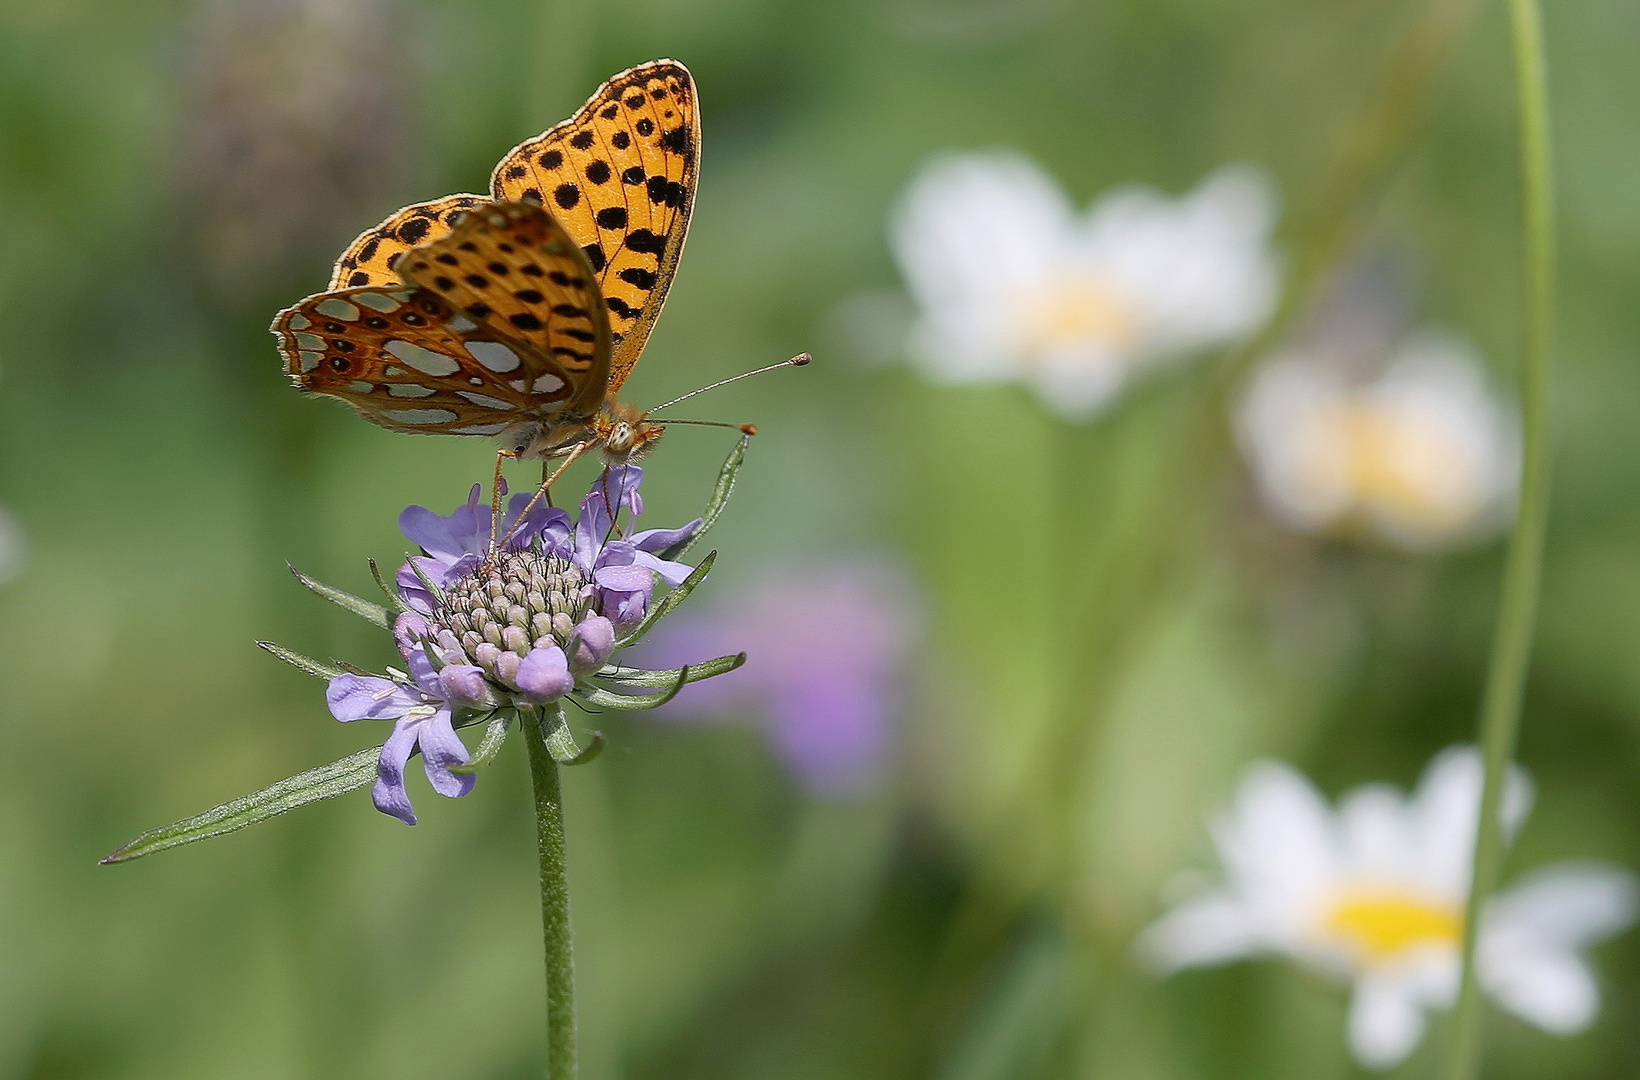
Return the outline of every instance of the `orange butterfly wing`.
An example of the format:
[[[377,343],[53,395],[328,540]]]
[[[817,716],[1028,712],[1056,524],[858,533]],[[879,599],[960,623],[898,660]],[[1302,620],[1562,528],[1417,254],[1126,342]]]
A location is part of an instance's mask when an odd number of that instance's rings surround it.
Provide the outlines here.
[[[461,214],[488,202],[482,195],[456,194],[428,202],[408,206],[392,214],[379,225],[360,234],[349,246],[335,264],[328,290],[368,286],[398,287],[402,281],[393,269],[397,257],[414,246],[437,239],[448,233]]]
[[[611,330],[597,281],[584,254],[552,215],[534,203],[484,203],[463,216],[448,235],[410,250],[397,260],[397,272],[405,281],[439,297],[496,339],[520,346],[519,352],[548,360],[556,374],[568,381],[573,389],[564,406],[570,415],[590,415],[603,404],[610,376]]]
[[[505,317],[514,307],[501,306],[502,322],[474,301],[463,311],[432,290],[408,285],[343,289],[311,296],[279,313],[272,324],[288,374],[300,389],[344,399],[370,421],[394,431],[463,434],[502,434],[512,429],[523,442],[554,420],[577,412],[576,401],[602,399],[595,372],[608,369],[608,328],[599,308],[586,302],[591,270],[565,234],[537,206],[498,207],[482,202],[477,212],[487,219],[510,209],[537,230],[517,229],[492,242],[510,247],[519,278],[529,278],[542,298],[527,309],[541,311],[541,331],[525,331]],[[436,260],[448,243],[465,259],[490,257],[489,249],[463,250],[469,232],[408,250],[399,261],[420,263],[435,280],[448,265]],[[573,370],[569,357],[551,352],[557,341],[578,353]],[[458,261],[453,269],[465,277],[475,264]],[[509,304],[520,307],[526,302],[514,296]]]
[[[607,390],[613,394],[623,384],[642,351],[663,304],[685,240],[697,184],[700,140],[698,100],[694,81],[681,62],[658,60],[634,67],[609,79],[574,116],[513,149],[493,171],[491,186],[496,200],[537,202],[549,209],[585,254],[604,297],[614,342]]]

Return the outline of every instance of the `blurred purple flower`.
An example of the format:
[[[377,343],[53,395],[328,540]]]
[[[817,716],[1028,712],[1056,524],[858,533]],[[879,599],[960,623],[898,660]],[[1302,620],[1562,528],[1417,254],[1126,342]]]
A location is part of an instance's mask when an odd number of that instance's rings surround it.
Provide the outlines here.
[[[699,721],[721,719],[725,713],[750,711],[759,716],[774,751],[809,789],[825,795],[846,795],[867,788],[878,775],[891,749],[905,657],[917,625],[908,591],[898,577],[878,566],[842,563],[809,574],[777,574],[704,616],[673,615],[639,647],[645,662],[651,667],[673,667],[697,657],[751,648],[745,667],[714,679],[687,686],[658,713],[668,719]]]

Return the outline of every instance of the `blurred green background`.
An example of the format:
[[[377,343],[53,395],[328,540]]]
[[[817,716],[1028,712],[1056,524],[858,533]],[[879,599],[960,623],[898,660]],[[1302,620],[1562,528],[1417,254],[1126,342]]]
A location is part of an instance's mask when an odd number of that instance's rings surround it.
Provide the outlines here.
[[[1520,332],[1512,92],[1501,8],[1462,13],[1381,146],[1364,133],[1406,39],[1431,17],[1426,3],[1343,0],[626,0],[200,0],[58,0],[0,5],[0,500],[27,533],[27,567],[0,591],[0,727],[10,764],[0,790],[0,1078],[519,1078],[540,1075],[542,987],[527,774],[516,745],[465,801],[439,801],[413,780],[422,825],[408,830],[355,793],[223,840],[112,869],[95,860],[137,833],[360,748],[376,735],[329,719],[318,683],[253,648],[255,637],[374,666],[389,660],[386,639],[302,591],[282,562],[368,595],[367,556],[397,561],[400,507],[452,508],[493,460],[486,440],[395,436],[288,388],[265,325],[275,310],[320,287],[344,242],[400,204],[482,185],[505,149],[570,112],[604,76],[656,55],[684,59],[701,87],[705,153],[693,232],[670,303],[626,397],[642,404],[811,348],[819,362],[713,393],[693,415],[760,424],[707,597],[782,567],[885,553],[905,566],[923,606],[895,764],[878,788],[849,800],[811,797],[786,776],[752,725],[685,726],[603,717],[613,752],[566,778],[585,1078],[1310,1078],[1358,1075],[1342,1048],[1343,994],[1281,963],[1246,963],[1156,983],[1129,958],[1131,936],[1161,911],[1164,883],[1210,851],[1203,823],[1256,755],[1292,759],[1331,793],[1370,779],[1410,784],[1433,751],[1470,736],[1495,599],[1499,544],[1423,559],[1291,537],[1263,521],[1218,425],[1210,365],[1145,385],[1105,419],[1076,428],[1049,420],[1024,389],[934,389],[840,330],[839,303],[897,285],[883,224],[898,190],[931,151],[1013,145],[1043,161],[1079,201],[1133,179],[1180,193],[1222,161],[1255,161],[1277,178],[1289,266],[1389,245],[1420,266],[1418,313],[1475,337],[1508,383]],[[1593,0],[1548,10],[1565,227],[1556,486],[1543,618],[1520,758],[1539,780],[1539,805],[1511,857],[1513,871],[1576,855],[1640,864],[1640,456],[1635,453],[1640,266],[1638,10]],[[1621,1077],[1640,1069],[1640,938],[1601,949],[1605,1008],[1589,1034],[1556,1040],[1502,1016],[1489,1024],[1489,1076]],[[695,514],[728,445],[721,431],[677,431],[649,462],[650,520],[668,524]],[[1433,1041],[1394,1075],[1428,1075]]]

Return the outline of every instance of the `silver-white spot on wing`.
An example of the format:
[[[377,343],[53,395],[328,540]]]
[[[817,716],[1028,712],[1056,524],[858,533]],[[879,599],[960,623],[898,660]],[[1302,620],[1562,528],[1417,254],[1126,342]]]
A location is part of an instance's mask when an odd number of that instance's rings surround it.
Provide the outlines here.
[[[353,294],[352,299],[355,302],[378,312],[387,313],[397,310],[403,303],[381,293],[367,292],[363,293]]]
[[[402,398],[416,398],[434,395],[437,391],[431,388],[415,384],[388,384],[388,393],[392,396]]]
[[[457,391],[460,396],[477,405],[501,411],[511,411],[516,407],[511,403],[481,394],[469,391]]]
[[[463,315],[458,314],[450,318],[446,324],[451,331],[458,333],[464,333],[476,329],[476,323],[470,319]]]
[[[537,393],[547,393],[555,391],[564,385],[563,380],[552,374],[545,374],[536,378],[532,386],[532,390]]]
[[[315,310],[327,316],[345,321],[355,321],[361,316],[357,307],[342,298],[331,296],[317,304]]]
[[[520,366],[521,360],[509,347],[499,342],[483,341],[469,341],[464,343],[467,350],[481,364],[490,370],[499,373],[515,370]]]
[[[349,383],[349,390],[354,393],[361,394],[368,394],[374,391],[375,387],[372,383],[365,381],[353,381]]]
[[[322,353],[311,351],[302,351],[300,354],[300,370],[305,373],[317,369],[322,359]]]
[[[294,331],[301,330],[305,330],[312,325],[310,320],[304,315],[299,312],[291,314],[287,324],[288,328]]]
[[[457,414],[447,409],[427,409],[385,410],[383,415],[398,422],[410,425],[437,424],[450,422],[457,418]]]
[[[429,375],[438,376],[447,376],[460,370],[460,364],[451,358],[403,340],[393,339],[384,345],[384,350],[410,367]]]
[[[322,351],[327,347],[323,337],[310,333],[300,332],[294,335],[301,349]]]

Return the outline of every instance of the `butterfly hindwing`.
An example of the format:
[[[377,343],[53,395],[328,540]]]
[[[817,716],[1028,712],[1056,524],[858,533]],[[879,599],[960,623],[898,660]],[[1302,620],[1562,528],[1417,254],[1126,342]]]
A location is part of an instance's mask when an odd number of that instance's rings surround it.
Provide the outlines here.
[[[396,265],[404,280],[434,294],[496,338],[517,343],[521,351],[548,358],[570,382],[573,390],[566,404],[571,413],[591,414],[603,404],[609,380],[611,348],[610,327],[597,282],[583,254],[551,213],[532,203],[484,203],[464,216],[448,235],[407,252]]]
[[[607,81],[573,117],[513,149],[492,174],[492,193],[497,200],[536,201],[548,208],[586,255],[604,296],[614,341],[608,389],[617,391],[636,363],[662,306],[683,247],[696,188],[700,140],[698,100],[693,79],[681,63],[662,59],[631,68]]]
[[[575,386],[568,372],[529,347],[489,332],[430,292],[401,284],[394,288],[363,287],[316,294],[279,313],[272,326],[291,381],[304,390],[340,398],[355,407],[366,419],[395,431],[462,434],[498,434],[511,427],[535,423],[562,411]]]
[[[374,286],[398,287],[402,281],[393,269],[397,257],[414,246],[440,238],[451,230],[461,214],[487,202],[482,195],[457,194],[402,208],[374,228],[365,231],[352,242],[335,264],[329,290],[336,290],[355,287]]]

